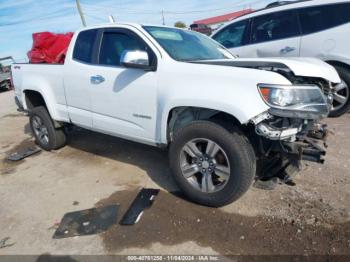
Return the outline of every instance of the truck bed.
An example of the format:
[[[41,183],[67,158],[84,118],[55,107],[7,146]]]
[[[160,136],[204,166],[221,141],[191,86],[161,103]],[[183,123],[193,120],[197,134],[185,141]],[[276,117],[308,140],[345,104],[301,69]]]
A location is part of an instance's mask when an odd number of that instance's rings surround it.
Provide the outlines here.
[[[49,99],[51,103],[54,102],[60,105],[66,105],[66,102],[63,81],[63,72],[64,68],[62,64],[34,64],[18,63],[11,66],[13,80],[13,84],[15,88],[15,93],[19,100],[24,104],[23,97],[23,86],[27,90],[33,90],[37,91],[46,90],[40,93],[46,95],[45,99]]]

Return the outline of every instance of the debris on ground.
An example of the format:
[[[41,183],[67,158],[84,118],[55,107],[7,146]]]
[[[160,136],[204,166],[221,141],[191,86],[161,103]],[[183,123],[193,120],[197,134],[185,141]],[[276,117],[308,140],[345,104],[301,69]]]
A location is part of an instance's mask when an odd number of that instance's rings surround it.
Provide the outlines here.
[[[14,161],[18,161],[23,159],[27,157],[35,154],[40,152],[41,150],[40,148],[34,147],[29,147],[12,154],[7,158],[7,160]]]
[[[138,194],[137,196],[125,214],[120,222],[121,225],[133,225],[137,223],[140,219],[143,213],[143,211],[151,206],[155,197],[159,192],[159,189],[149,189],[143,188]]]
[[[10,237],[6,237],[0,240],[0,249],[13,246],[15,244],[14,242],[12,243],[7,243],[10,239]]]
[[[108,228],[117,223],[117,213],[120,205],[111,205],[105,207],[95,208],[79,211],[72,212],[65,214],[58,228],[54,233],[53,238],[56,239],[85,235],[97,234],[106,231]]]

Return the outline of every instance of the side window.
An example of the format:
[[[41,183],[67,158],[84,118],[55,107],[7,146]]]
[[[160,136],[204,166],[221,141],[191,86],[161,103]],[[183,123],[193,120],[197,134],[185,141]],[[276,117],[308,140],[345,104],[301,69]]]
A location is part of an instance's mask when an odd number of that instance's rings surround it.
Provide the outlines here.
[[[252,43],[259,43],[269,41],[282,39],[296,36],[300,35],[297,17],[294,11],[283,11],[281,12],[273,13],[256,17],[253,20],[251,40]]]
[[[93,29],[95,30],[88,30],[80,32],[75,43],[75,46],[73,52],[73,59],[84,62],[89,63],[93,62],[92,61],[92,54],[97,32],[97,30]]]
[[[336,4],[320,6],[316,6],[308,8],[304,8],[298,11],[303,35],[304,34],[309,34],[328,29],[350,22],[350,3],[343,3],[341,4]]]
[[[99,57],[99,64],[106,65],[120,66],[120,59],[123,51],[128,50],[138,50],[147,51],[146,46],[141,40],[134,36],[130,34],[115,32],[104,32],[102,39],[101,47]]]
[[[232,48],[241,46],[245,44],[245,38],[249,23],[249,20],[244,20],[230,25],[222,29],[217,34],[213,36],[214,41],[215,40],[227,48]]]

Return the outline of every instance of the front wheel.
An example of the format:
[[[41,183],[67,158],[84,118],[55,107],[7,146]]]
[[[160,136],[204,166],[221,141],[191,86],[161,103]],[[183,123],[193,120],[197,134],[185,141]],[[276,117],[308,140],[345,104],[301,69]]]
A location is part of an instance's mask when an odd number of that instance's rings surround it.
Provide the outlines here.
[[[43,149],[48,151],[58,149],[64,146],[66,142],[66,135],[62,129],[56,129],[52,120],[47,110],[44,106],[35,107],[31,112],[30,117],[30,125],[37,144]]]
[[[256,161],[254,152],[250,144],[244,136],[238,130],[231,132],[220,126],[214,123],[206,121],[196,121],[184,127],[176,133],[169,152],[170,164],[175,180],[180,188],[189,199],[203,205],[217,207],[228,204],[236,200],[246,192],[251,184],[256,172]]]

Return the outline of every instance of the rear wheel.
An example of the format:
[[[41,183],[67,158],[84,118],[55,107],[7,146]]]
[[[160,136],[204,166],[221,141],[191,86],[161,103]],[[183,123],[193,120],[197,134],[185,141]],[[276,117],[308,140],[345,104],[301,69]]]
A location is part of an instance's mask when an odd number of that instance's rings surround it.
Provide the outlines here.
[[[222,127],[211,122],[203,121],[197,121],[186,126],[176,133],[169,152],[170,164],[175,180],[180,188],[189,199],[193,201],[204,205],[218,207],[228,204],[236,200],[246,192],[251,184],[255,174],[256,159],[250,144],[238,130],[231,133]]]
[[[331,111],[329,115],[331,117],[338,117],[344,114],[350,110],[350,71],[340,66],[335,66],[336,69],[342,81],[341,84],[340,84],[336,86],[334,96],[333,94],[334,99]]]
[[[35,107],[31,112],[30,119],[30,125],[37,144],[43,149],[48,151],[58,149],[64,146],[66,142],[66,136],[63,129],[56,129],[52,120],[47,110],[44,106]]]

